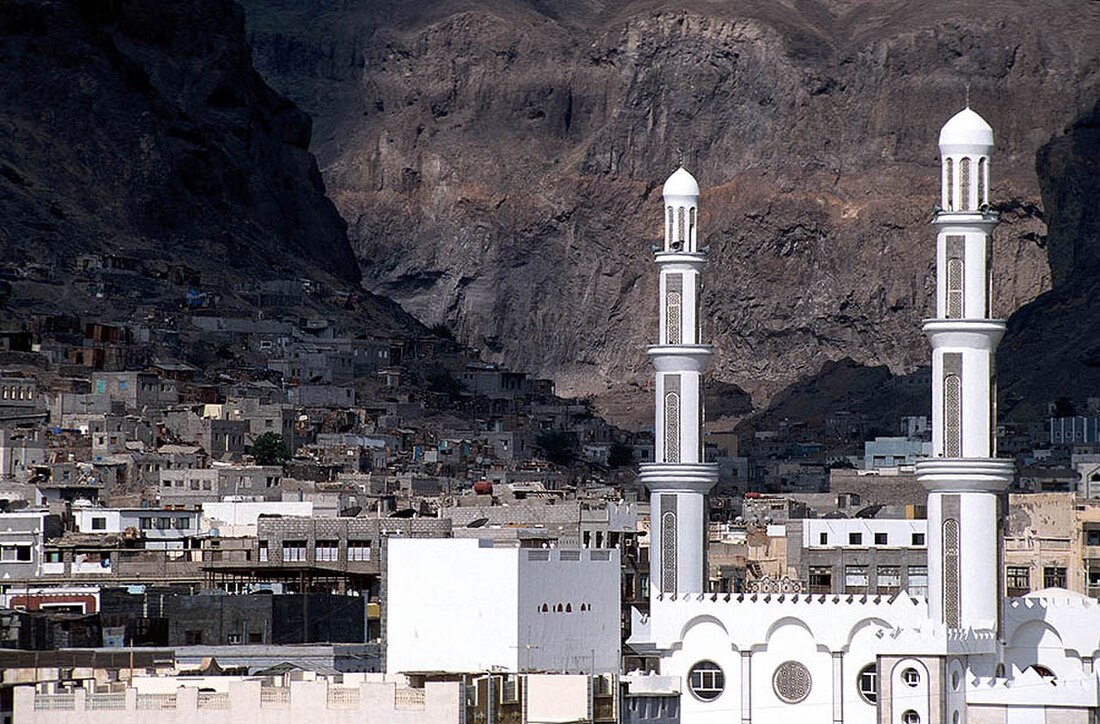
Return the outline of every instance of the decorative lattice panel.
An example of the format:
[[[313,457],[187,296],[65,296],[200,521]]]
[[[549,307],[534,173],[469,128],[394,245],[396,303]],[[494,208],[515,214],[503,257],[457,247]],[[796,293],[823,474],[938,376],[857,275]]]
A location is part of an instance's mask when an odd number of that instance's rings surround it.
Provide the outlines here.
[[[962,318],[964,311],[964,263],[961,258],[955,257],[947,260],[947,305],[946,316],[950,319],[957,319]]]
[[[685,208],[681,206],[682,207],[678,207],[677,220],[677,241],[684,242],[685,238]]]
[[[957,458],[962,456],[962,427],[961,423],[962,409],[961,380],[958,375],[951,374],[944,377],[944,431],[943,452],[946,457]]]
[[[682,295],[678,292],[673,291],[668,293],[666,299],[666,344],[680,344],[682,340]]]
[[[777,697],[782,701],[791,704],[797,704],[806,699],[812,689],[812,680],[809,672],[805,665],[796,661],[787,661],[778,666],[773,676],[773,688]]]
[[[676,567],[677,545],[676,535],[677,519],[676,513],[669,511],[662,513],[661,524],[661,592],[676,592]]]
[[[680,418],[680,395],[676,393],[668,393],[665,397],[665,462],[680,462],[681,449],[680,440],[681,431]]]
[[[946,625],[955,628],[959,627],[960,615],[959,524],[958,520],[952,518],[944,521],[943,526],[943,603],[944,617]]]
[[[666,235],[666,240],[670,245],[673,239],[675,223],[674,207],[670,206],[667,209],[668,217]]]

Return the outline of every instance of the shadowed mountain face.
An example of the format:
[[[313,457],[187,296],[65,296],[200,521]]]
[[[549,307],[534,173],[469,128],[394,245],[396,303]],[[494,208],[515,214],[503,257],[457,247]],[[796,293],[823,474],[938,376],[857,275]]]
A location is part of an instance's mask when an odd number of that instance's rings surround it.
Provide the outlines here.
[[[312,3],[299,0],[244,0],[258,67],[268,80],[315,116],[314,147],[333,198],[344,217],[369,288],[393,298],[430,323],[445,322],[464,340],[499,360],[555,378],[566,393],[600,393],[646,386],[651,375],[641,348],[656,336],[655,270],[649,251],[660,233],[660,185],[681,157],[702,183],[702,231],[711,252],[704,298],[710,322],[704,333],[718,346],[714,377],[750,392],[756,407],[833,360],[907,373],[929,356],[918,325],[931,311],[934,231],[926,224],[938,195],[936,131],[963,103],[967,82],[972,104],[997,130],[991,194],[1003,211],[995,242],[996,312],[1005,316],[1050,288],[1049,250],[1057,278],[1064,241],[1047,231],[1040,210],[1065,188],[1055,166],[1034,163],[1040,148],[1055,164],[1062,132],[1100,98],[1100,5],[953,2],[933,3],[808,2],[776,3],[567,2],[554,4],[513,0]],[[614,411],[626,423],[636,404]]]
[[[342,219],[328,198],[309,147],[310,118],[265,84],[253,68],[245,39],[243,11],[229,0],[182,0],[178,2],[84,0],[77,1],[11,0],[0,13],[0,249],[4,262],[16,268],[31,261],[54,268],[59,281],[69,273],[76,254],[114,253],[149,261],[182,263],[201,273],[204,285],[218,290],[247,279],[326,273],[351,284],[361,278]],[[59,311],[89,313],[84,300],[68,299]],[[12,304],[51,310],[51,300],[28,301],[16,295]]]

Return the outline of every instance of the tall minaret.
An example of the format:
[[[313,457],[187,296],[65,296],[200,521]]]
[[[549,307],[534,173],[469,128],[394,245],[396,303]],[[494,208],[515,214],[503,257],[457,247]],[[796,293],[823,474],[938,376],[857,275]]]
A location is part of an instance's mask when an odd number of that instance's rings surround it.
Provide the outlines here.
[[[928,595],[931,618],[953,628],[998,629],[1000,582],[998,494],[1005,490],[1014,475],[1011,461],[995,459],[996,389],[995,350],[1005,330],[1005,322],[991,318],[991,233],[999,218],[988,206],[989,156],[993,146],[992,128],[969,107],[949,119],[939,136],[942,173],[942,210],[937,211],[936,318],[925,321],[923,328],[932,346],[933,459],[917,463],[917,477],[928,491]]]
[[[707,504],[705,496],[717,481],[717,465],[703,462],[702,416],[702,374],[713,353],[712,347],[701,343],[699,313],[700,275],[707,253],[698,249],[697,228],[698,183],[683,167],[676,170],[663,187],[664,246],[654,254],[659,268],[659,342],[647,349],[656,370],[655,463],[641,465],[640,479],[650,490],[651,511],[650,562],[652,595],[706,591]]]

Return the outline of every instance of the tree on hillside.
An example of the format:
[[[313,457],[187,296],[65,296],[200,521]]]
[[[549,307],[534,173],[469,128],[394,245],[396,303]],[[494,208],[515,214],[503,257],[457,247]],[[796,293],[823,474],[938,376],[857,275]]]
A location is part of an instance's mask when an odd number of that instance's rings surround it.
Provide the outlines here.
[[[281,435],[274,432],[265,432],[256,438],[251,448],[251,452],[257,464],[264,465],[281,465],[290,458],[290,453]]]

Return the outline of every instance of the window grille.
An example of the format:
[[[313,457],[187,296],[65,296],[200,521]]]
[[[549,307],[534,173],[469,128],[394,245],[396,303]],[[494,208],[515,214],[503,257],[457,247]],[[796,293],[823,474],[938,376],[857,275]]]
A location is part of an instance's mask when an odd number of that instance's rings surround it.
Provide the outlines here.
[[[960,166],[959,170],[960,174],[960,210],[971,210],[970,181],[970,158],[963,158],[960,162]]]
[[[674,345],[681,344],[682,338],[682,295],[678,292],[672,291],[667,294],[666,303],[666,343]]]

